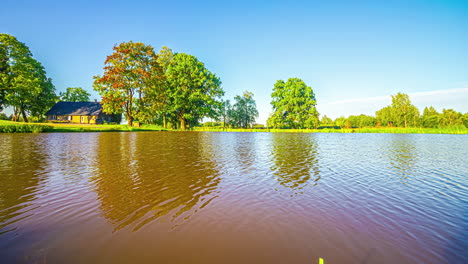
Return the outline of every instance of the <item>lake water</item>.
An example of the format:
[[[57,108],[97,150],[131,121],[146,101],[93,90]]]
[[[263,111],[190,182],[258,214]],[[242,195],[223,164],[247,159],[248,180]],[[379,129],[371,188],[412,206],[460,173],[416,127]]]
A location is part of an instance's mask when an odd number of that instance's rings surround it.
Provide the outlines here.
[[[318,257],[324,258],[326,264],[353,263],[468,263],[468,135],[349,134],[240,133],[179,132],[141,132],[129,133],[0,134],[0,263],[305,263],[318,263]]]

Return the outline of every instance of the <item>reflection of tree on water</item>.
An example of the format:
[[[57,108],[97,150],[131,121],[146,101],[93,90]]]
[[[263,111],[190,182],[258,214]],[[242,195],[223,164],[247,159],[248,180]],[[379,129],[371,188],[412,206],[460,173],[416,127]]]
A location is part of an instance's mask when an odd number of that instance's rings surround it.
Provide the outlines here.
[[[232,155],[236,160],[238,165],[236,167],[242,175],[254,176],[256,174],[250,172],[256,172],[254,166],[256,163],[257,155],[255,146],[256,142],[255,133],[245,133],[241,134],[234,134],[233,139],[234,143],[232,150]]]
[[[185,221],[215,198],[215,191],[219,182],[218,173],[216,166],[211,157],[212,153],[204,150],[203,142],[199,133],[179,135],[175,133],[120,133],[115,134],[103,133],[99,141],[99,151],[96,162],[97,174],[93,179],[96,186],[95,190],[101,203],[101,208],[105,217],[116,226],[115,231],[136,222],[135,231],[144,225],[163,216],[172,214],[172,221]]]
[[[43,135],[3,135],[0,139],[0,213],[0,235],[17,229],[13,224],[32,215],[30,211],[36,208],[32,202],[37,199],[35,195],[39,189],[42,181],[40,176],[42,171],[45,157],[44,149],[37,137]]]
[[[314,185],[317,185],[320,178],[320,172],[318,164],[318,155],[317,144],[313,136],[308,134],[282,134],[272,133],[272,158],[275,165],[271,168],[279,183],[283,186],[294,189],[301,189],[305,186],[312,177],[315,181]]]
[[[414,166],[415,158],[414,152],[415,148],[414,143],[412,138],[409,138],[409,135],[400,135],[392,135],[389,152],[387,151],[390,162],[391,168],[399,177],[402,183],[408,183],[408,176],[413,166]]]

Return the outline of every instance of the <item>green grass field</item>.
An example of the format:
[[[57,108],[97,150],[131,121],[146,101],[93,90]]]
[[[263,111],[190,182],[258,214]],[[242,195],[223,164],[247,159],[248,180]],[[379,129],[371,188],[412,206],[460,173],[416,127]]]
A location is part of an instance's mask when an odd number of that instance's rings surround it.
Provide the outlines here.
[[[97,125],[75,124],[47,123],[25,123],[0,120],[0,133],[32,133],[65,132],[131,132],[146,131],[163,131],[170,130],[156,125],[143,125],[138,128],[125,125]],[[463,127],[445,128],[402,128],[372,127],[348,129],[237,129],[217,127],[195,127],[191,131],[231,132],[272,132],[295,133],[382,133],[405,134],[468,134],[468,129]]]

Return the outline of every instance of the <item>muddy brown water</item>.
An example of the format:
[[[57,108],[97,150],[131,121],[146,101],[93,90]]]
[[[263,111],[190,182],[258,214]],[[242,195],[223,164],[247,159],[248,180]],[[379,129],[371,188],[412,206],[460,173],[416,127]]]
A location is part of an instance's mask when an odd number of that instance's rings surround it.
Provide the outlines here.
[[[0,134],[0,263],[318,263],[319,256],[328,264],[355,263],[468,263],[468,135],[324,134],[173,132],[140,132],[129,133]]]

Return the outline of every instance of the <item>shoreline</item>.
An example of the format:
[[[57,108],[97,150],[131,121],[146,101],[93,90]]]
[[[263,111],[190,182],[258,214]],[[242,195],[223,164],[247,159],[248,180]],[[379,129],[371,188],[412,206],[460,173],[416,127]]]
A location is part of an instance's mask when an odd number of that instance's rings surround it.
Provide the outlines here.
[[[328,128],[324,129],[253,129],[231,128],[197,127],[187,130],[166,129],[157,125],[143,125],[140,127],[129,127],[126,125],[100,125],[78,124],[37,123],[29,123],[8,121],[0,120],[0,133],[50,133],[87,132],[139,132],[160,131],[179,132],[183,131],[188,132],[252,132],[275,133],[376,133],[399,134],[457,134],[459,135],[468,134],[468,128],[459,127],[445,128],[410,128],[388,127],[373,127],[332,129]]]

